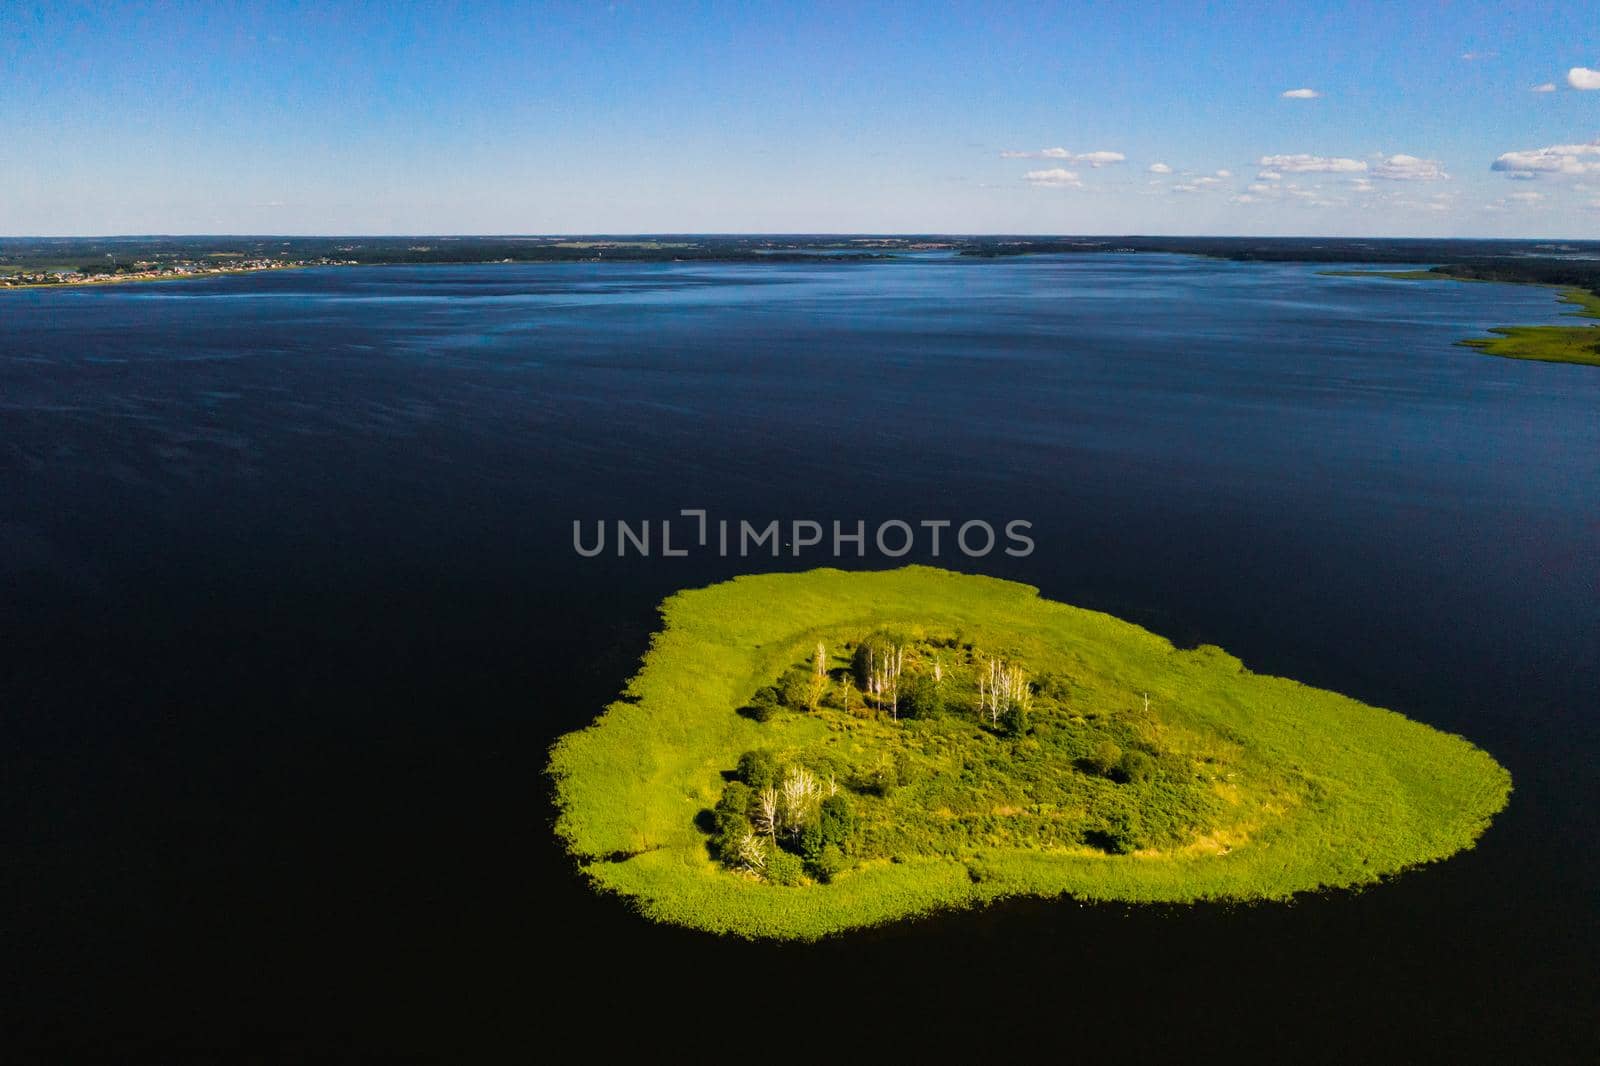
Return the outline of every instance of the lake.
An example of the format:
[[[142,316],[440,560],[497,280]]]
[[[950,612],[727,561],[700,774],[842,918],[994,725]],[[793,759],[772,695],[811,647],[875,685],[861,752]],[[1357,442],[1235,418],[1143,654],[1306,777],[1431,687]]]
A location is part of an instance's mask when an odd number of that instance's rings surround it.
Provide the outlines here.
[[[567,1026],[594,1046],[661,1033],[711,1048],[752,1019],[829,1055],[863,1034],[949,1049],[996,1026],[1057,1041],[1063,1052],[1252,1053],[1298,1038],[1329,1056],[1391,1058],[1400,1042],[1424,1040],[1441,1056],[1550,1060],[1594,1051],[1599,851],[1592,804],[1600,781],[1600,370],[1490,358],[1453,344],[1490,326],[1560,322],[1563,308],[1545,288],[1319,276],[1317,267],[1143,255],[795,264],[575,264],[313,269],[168,283],[0,293],[0,772],[8,819],[3,936],[13,1040],[26,1049],[137,1060],[532,1050]],[[664,595],[752,570],[833,565],[831,556],[577,555],[572,522],[669,520],[687,507],[733,521],[1029,520],[1029,556],[848,555],[848,568],[933,562],[1036,584],[1047,597],[1114,613],[1185,644],[1218,643],[1256,669],[1331,688],[1470,738],[1511,770],[1516,793],[1475,850],[1372,889],[1275,905],[1136,908],[1031,901],[906,923],[811,946],[751,945],[651,925],[585,888],[551,836],[545,748],[595,715],[636,668]],[[805,1019],[837,1010],[819,1038]]]

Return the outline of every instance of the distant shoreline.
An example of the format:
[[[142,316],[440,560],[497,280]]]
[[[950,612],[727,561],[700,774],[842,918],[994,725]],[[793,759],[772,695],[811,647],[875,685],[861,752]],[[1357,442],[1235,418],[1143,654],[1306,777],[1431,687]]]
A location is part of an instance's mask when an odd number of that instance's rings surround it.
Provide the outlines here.
[[[209,257],[244,256],[250,252],[202,250],[231,243],[221,238],[152,238],[107,242],[128,254],[135,269],[115,274],[88,274],[39,264],[48,254],[57,263],[71,255],[113,254],[65,242],[0,238],[0,260],[14,245],[33,252],[35,268],[19,267],[15,274],[60,274],[60,280],[0,283],[0,290],[68,289],[275,272],[321,266],[460,266],[522,263],[814,263],[915,261],[906,256],[936,250],[967,262],[1069,254],[1171,254],[1238,262],[1317,263],[1428,262],[1422,250],[1440,251],[1442,242],[1402,241],[1322,241],[1309,245],[1303,240],[1121,238],[1100,240],[1008,238],[804,238],[792,240],[712,237],[669,243],[653,240],[531,238],[538,243],[513,248],[498,240],[422,238],[436,243],[399,245],[399,239],[326,245],[331,239],[297,239],[322,249],[316,259],[269,260],[259,247],[251,266],[215,267],[182,258],[156,269],[136,254],[175,256],[179,249]],[[1578,305],[1581,317],[1600,318],[1600,261],[1528,256],[1509,255],[1450,262],[1423,269],[1318,270],[1320,276],[1416,281],[1492,282],[1541,285],[1559,290],[1563,301]],[[1492,337],[1465,338],[1458,343],[1490,355],[1536,361],[1600,366],[1600,326],[1514,326],[1492,327]],[[1535,250],[1578,250],[1576,245],[1537,244]],[[273,255],[297,242],[281,240]],[[1481,251],[1482,242],[1455,242]],[[477,248],[478,256],[459,254]]]
[[[14,284],[0,283],[0,292],[14,290],[64,289],[200,279],[204,278],[299,270],[317,266],[347,265],[334,264],[284,263],[265,266],[177,272],[158,274],[142,273],[128,276],[100,275],[50,282],[26,282]]]

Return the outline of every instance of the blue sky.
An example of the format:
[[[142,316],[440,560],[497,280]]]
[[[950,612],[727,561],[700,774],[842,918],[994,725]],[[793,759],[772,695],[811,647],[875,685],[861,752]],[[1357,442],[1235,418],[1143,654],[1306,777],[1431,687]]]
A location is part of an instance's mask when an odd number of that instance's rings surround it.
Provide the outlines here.
[[[1027,4],[415,3],[85,4],[0,2],[0,234],[227,233],[929,232],[1333,234],[1600,237],[1600,23],[1585,3]]]

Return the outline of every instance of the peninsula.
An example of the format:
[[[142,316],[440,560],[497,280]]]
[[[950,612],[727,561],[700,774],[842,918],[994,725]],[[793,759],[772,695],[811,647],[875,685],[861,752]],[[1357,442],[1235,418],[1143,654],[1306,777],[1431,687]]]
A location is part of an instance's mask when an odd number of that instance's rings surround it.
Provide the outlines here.
[[[1136,902],[1275,899],[1321,888],[1359,886],[1470,847],[1510,796],[1509,774],[1467,741],[1337,694],[1258,674],[1215,646],[1187,650],[1114,617],[1044,600],[1028,585],[922,567],[880,572],[818,571],[750,576],[673,596],[662,607],[665,625],[625,693],[592,726],[563,737],[551,751],[560,837],[594,887],[626,897],[651,919],[745,937],[807,939],[932,911],[1022,895]]]
[[[1571,316],[1600,319],[1600,269],[1567,269],[1553,271],[1523,264],[1518,270],[1459,264],[1423,270],[1380,271],[1366,270],[1322,271],[1326,276],[1373,277],[1399,281],[1499,282],[1543,285],[1557,289],[1560,300],[1579,308]],[[1457,343],[1499,357],[1600,366],[1600,323],[1577,326],[1556,325],[1492,327],[1493,338],[1464,338]]]

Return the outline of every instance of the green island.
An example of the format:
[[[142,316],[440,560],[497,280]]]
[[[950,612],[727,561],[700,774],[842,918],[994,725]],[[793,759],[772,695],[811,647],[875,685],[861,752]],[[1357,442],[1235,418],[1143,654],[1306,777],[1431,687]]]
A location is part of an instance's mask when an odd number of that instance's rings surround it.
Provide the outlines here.
[[[672,596],[661,606],[664,624],[623,696],[588,727],[561,737],[550,752],[559,836],[593,887],[626,897],[649,919],[736,936],[806,940],[916,915],[1022,895],[1104,901],[1278,900],[1319,888],[1360,886],[1470,847],[1509,799],[1510,774],[1468,741],[1335,693],[1256,673],[1216,646],[1183,650],[1132,623],[1041,598],[1029,585],[917,566],[878,572],[811,571],[747,576]]]
[[[1572,326],[1496,326],[1488,331],[1496,336],[1488,338],[1466,338],[1457,343],[1491,355],[1527,360],[1600,366],[1600,325]],[[1360,270],[1334,270],[1318,272],[1326,276],[1359,277],[1378,277],[1392,280],[1477,282],[1503,279],[1450,272],[1448,268],[1427,270],[1380,271]],[[1580,287],[1563,287],[1558,290],[1560,299],[1579,308],[1573,316],[1600,319],[1600,294]],[[1542,282],[1511,281],[1517,283],[1546,284]]]

